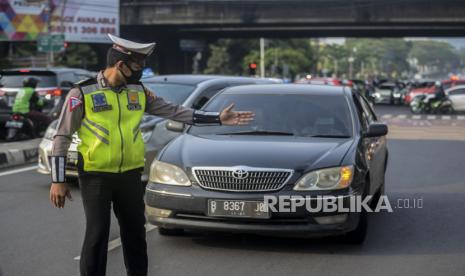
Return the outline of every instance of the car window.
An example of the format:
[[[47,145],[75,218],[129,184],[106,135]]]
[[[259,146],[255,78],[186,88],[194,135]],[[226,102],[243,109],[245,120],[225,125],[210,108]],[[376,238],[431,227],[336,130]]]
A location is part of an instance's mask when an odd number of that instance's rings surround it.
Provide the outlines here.
[[[207,104],[204,110],[209,111],[220,111],[234,102],[236,110],[252,110],[255,114],[255,119],[250,124],[241,126],[203,126],[201,127],[193,126],[189,129],[189,133],[196,134],[223,134],[243,132],[274,132],[285,133],[302,137],[321,136],[352,137],[352,123],[350,110],[347,101],[343,95],[325,94],[327,95],[277,94],[219,94]]]
[[[361,96],[360,97],[362,103],[362,107],[364,110],[364,111],[368,113],[368,118],[371,119],[370,122],[377,121],[377,117],[374,111],[372,106],[369,103],[365,97]]]
[[[379,87],[379,89],[386,90],[393,90],[394,88],[394,86],[388,85],[384,85],[383,87],[383,85]]]
[[[193,91],[195,90],[196,86],[192,85],[181,84],[171,83],[162,83],[148,82],[144,82],[144,86],[145,86],[157,96],[162,98],[166,101],[171,102],[177,104],[182,104]]]
[[[73,72],[60,72],[62,73],[58,73],[58,83],[61,84],[63,82],[71,82],[73,83],[77,81]]]
[[[192,108],[197,109],[201,109],[208,101],[212,97],[218,93],[220,91],[227,87],[226,83],[222,85],[219,85],[210,87],[206,89],[204,90],[206,91],[201,92],[192,105]]]
[[[359,116],[357,116],[361,125],[363,130],[365,130],[368,128],[369,122],[368,114],[366,114],[360,102],[360,98],[354,95],[353,97],[356,108],[357,114]]]
[[[455,89],[451,91],[449,91],[449,95],[451,96],[460,95],[465,95],[465,88],[460,88],[462,89]]]
[[[77,82],[88,79],[92,77],[91,74],[75,74],[75,77],[76,81],[74,82]]]
[[[41,88],[46,87],[53,87],[57,86],[57,79],[55,75],[49,75],[27,74],[5,74],[0,80],[0,85],[1,87],[10,88],[18,88],[23,87],[23,80],[28,77],[33,77],[39,79],[39,83],[38,83],[37,87]]]

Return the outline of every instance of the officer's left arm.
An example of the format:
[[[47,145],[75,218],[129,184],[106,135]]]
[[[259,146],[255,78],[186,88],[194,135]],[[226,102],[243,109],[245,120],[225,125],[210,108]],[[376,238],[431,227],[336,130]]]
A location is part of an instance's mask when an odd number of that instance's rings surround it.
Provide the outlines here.
[[[179,105],[174,104],[166,101],[163,98],[155,96],[152,92],[145,88],[146,102],[146,112],[153,115],[158,116],[191,125],[196,125],[200,124],[205,125],[221,125],[220,114],[217,112],[208,112],[200,111],[189,108]]]

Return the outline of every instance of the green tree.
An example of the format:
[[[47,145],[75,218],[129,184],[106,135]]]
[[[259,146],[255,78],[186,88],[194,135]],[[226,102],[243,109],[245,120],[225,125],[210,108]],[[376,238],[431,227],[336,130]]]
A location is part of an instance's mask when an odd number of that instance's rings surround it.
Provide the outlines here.
[[[414,41],[412,44],[412,49],[410,53],[410,58],[418,60],[418,65],[431,67],[436,69],[438,73],[443,74],[449,73],[454,71],[460,68],[460,55],[449,43],[440,41]]]

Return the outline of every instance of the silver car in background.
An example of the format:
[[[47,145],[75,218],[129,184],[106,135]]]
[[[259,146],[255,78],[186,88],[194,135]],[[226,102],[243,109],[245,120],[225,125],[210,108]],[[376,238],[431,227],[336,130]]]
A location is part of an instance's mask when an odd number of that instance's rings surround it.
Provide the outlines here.
[[[207,75],[166,75],[162,76],[151,77],[142,79],[143,84],[153,92],[167,101],[196,109],[200,109],[209,99],[220,91],[227,87],[242,85],[259,84],[272,84],[281,83],[281,81],[276,79],[266,79],[243,77],[238,77]],[[142,180],[147,182],[149,173],[150,165],[160,150],[174,138],[182,134],[180,132],[185,128],[184,124],[147,114],[143,118],[140,128],[145,145],[145,166]],[[58,121],[56,120],[50,124],[39,146],[38,172],[45,174],[50,174],[50,166],[49,159],[52,149],[52,139],[55,134]],[[78,157],[77,146],[79,142],[78,136],[74,134],[73,139],[68,152],[66,168],[66,174],[69,180],[77,178],[77,165]]]
[[[459,85],[457,86],[453,86],[453,87],[446,90],[445,92],[450,101],[452,105],[453,110],[457,112],[464,112],[465,110],[465,85]]]

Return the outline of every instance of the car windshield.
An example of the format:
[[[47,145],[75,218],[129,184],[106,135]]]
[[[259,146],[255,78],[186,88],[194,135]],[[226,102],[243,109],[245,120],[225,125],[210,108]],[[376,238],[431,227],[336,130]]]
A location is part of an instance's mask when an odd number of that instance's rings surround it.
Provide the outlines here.
[[[206,111],[220,111],[232,103],[236,104],[234,110],[254,111],[256,115],[254,121],[247,125],[239,126],[192,126],[187,133],[199,135],[205,134],[228,135],[282,135],[310,137],[322,137],[347,138],[352,136],[352,124],[351,115],[348,104],[344,96],[330,94],[324,95],[284,94],[221,94],[214,98],[205,108]]]
[[[390,90],[394,88],[394,86],[392,85],[381,85],[379,88],[383,90]]]
[[[57,85],[57,80],[55,75],[46,75],[24,74],[5,74],[0,80],[0,85],[1,87],[10,88],[18,88],[23,87],[23,80],[28,77],[32,77],[36,78],[40,80],[37,86],[37,87],[41,88],[48,87],[56,87]]]
[[[195,88],[195,85],[180,84],[170,83],[164,83],[144,82],[144,85],[152,91],[155,95],[160,97],[167,101],[177,104],[181,104],[185,101]]]

